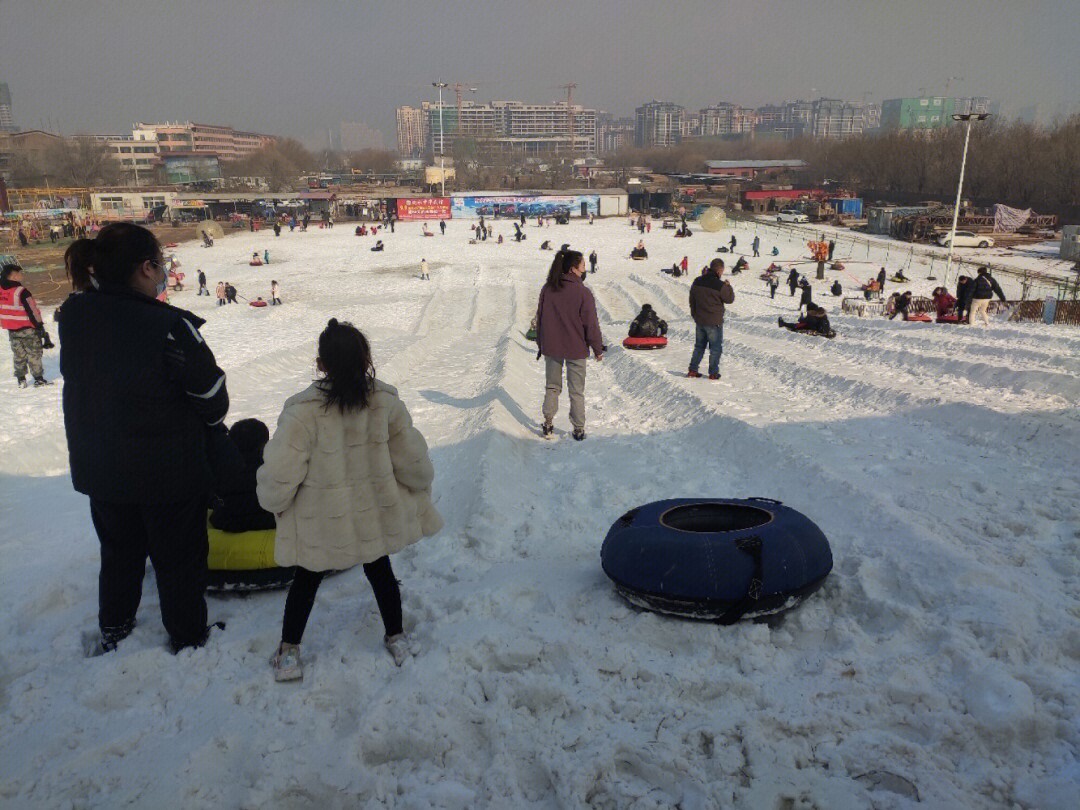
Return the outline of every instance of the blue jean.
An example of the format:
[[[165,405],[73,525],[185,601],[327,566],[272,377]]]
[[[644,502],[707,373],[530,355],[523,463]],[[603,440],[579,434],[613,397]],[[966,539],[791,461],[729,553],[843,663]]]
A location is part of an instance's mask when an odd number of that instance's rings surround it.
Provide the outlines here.
[[[719,366],[722,353],[723,331],[723,325],[713,326],[703,326],[699,324],[696,329],[695,345],[689,367],[691,371],[698,371],[702,359],[707,345],[710,353],[708,371],[710,375],[719,374]]]

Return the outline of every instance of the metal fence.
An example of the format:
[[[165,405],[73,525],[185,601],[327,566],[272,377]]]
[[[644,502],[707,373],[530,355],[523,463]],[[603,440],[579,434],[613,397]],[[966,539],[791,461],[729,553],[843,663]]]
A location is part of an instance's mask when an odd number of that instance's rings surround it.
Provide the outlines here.
[[[1011,312],[1008,321],[1013,322],[1046,322],[1046,307],[1051,304],[1054,308],[1052,324],[1058,325],[1080,326],[1080,301],[1061,301],[1054,299],[1048,304],[1047,300],[1030,299],[1019,301],[1008,301],[992,300],[988,308],[988,314]],[[884,316],[888,314],[887,302],[879,299],[851,298],[842,299],[841,308],[844,313],[865,317]],[[913,313],[933,313],[936,309],[932,298],[913,296],[909,310]]]
[[[1021,283],[1021,300],[1038,299],[1050,296],[1063,301],[1080,299],[1080,276],[1072,279],[1043,272],[1011,266],[1000,262],[974,261],[954,257],[948,278],[944,278],[947,259],[924,245],[869,238],[855,233],[832,233],[826,235],[836,243],[833,261],[844,263],[863,263],[868,265],[866,276],[876,275],[876,268],[890,265],[908,270],[916,257],[929,259],[929,278],[936,280],[943,286],[955,283],[961,274],[974,278],[978,267],[986,266],[995,276],[1013,278]],[[768,230],[774,229],[787,237],[805,242],[818,239],[822,232],[813,225],[772,222],[756,218],[747,212],[728,212],[732,225]],[[849,276],[862,282],[852,268],[844,268]],[[817,264],[813,259],[808,259],[793,264]]]

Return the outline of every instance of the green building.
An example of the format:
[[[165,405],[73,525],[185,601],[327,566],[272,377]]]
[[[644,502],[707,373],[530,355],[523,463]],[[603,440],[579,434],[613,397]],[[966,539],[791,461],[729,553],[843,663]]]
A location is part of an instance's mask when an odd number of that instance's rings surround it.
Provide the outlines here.
[[[889,99],[882,101],[881,116],[881,129],[885,131],[908,130],[930,130],[944,128],[951,124],[956,99],[944,97],[916,97]]]

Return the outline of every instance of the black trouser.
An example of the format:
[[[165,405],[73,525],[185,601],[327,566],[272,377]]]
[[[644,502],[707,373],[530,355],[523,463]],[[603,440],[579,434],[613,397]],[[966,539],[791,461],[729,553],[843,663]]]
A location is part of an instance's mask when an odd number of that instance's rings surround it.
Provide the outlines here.
[[[179,503],[140,504],[115,504],[91,499],[91,514],[101,547],[101,565],[99,579],[99,625],[104,637],[122,638],[132,628],[141,599],[146,557],[150,557],[156,576],[162,621],[175,649],[203,644],[207,633],[207,610],[205,598],[207,579],[207,496],[201,496]]]
[[[313,604],[317,590],[325,574],[321,571],[311,571],[298,566],[286,600],[281,641],[288,644],[300,644]],[[384,556],[362,567],[372,587],[387,637],[402,633],[402,613],[400,591],[388,557]]]

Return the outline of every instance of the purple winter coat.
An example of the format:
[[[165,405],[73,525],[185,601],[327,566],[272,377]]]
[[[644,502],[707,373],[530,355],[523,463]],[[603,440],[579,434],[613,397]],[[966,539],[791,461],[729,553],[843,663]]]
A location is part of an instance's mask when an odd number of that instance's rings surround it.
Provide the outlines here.
[[[563,359],[588,359],[590,347],[595,355],[601,354],[605,348],[599,324],[593,295],[578,276],[568,272],[563,277],[562,289],[553,290],[545,283],[540,294],[537,311],[536,331],[539,352],[546,356]]]

